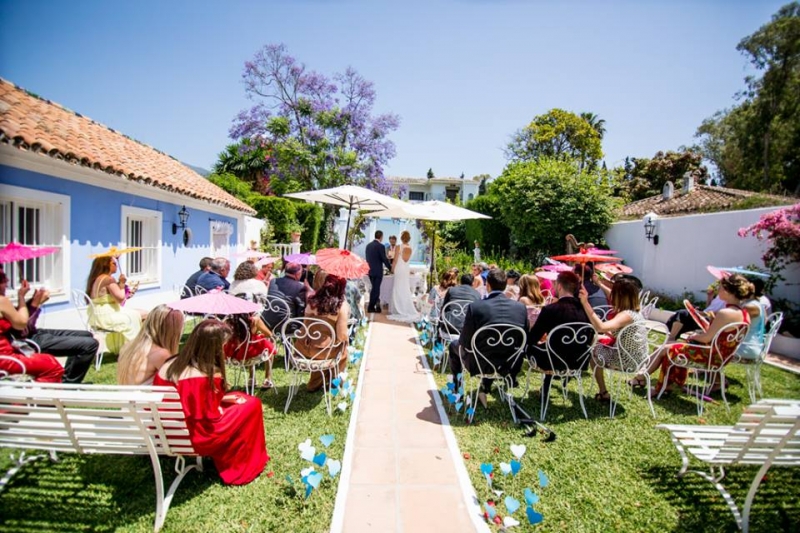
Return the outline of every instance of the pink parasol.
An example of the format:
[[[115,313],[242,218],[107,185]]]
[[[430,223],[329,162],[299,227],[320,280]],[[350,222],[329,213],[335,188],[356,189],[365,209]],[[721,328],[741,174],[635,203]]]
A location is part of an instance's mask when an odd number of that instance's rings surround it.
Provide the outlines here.
[[[8,263],[27,260],[55,253],[61,250],[57,247],[42,247],[25,245],[15,242],[11,242],[0,250],[0,263]]]
[[[188,313],[224,315],[245,314],[255,313],[261,309],[260,305],[251,301],[233,296],[218,290],[214,290],[207,293],[177,301],[172,303],[167,304],[170,308]]]
[[[603,272],[611,276],[618,274],[629,274],[633,272],[633,268],[617,263],[606,263],[604,264],[600,264],[595,267],[597,271]]]
[[[302,265],[317,265],[316,258],[313,254],[307,253],[299,253],[297,254],[292,254],[284,256],[284,261],[289,262],[296,263]]]
[[[585,269],[585,264],[589,262],[620,262],[622,259],[605,255],[591,254],[582,249],[580,253],[576,254],[569,254],[558,256],[552,256],[551,259],[562,261],[575,262],[580,263],[583,269]],[[584,273],[583,271],[582,271],[582,278]]]
[[[553,271],[538,271],[540,272],[535,272],[535,276],[541,279],[545,279],[555,281],[558,277],[559,272]],[[568,270],[572,270],[569,267]]]
[[[236,258],[259,259],[267,257],[270,257],[271,254],[267,252],[263,252],[255,250],[246,250],[232,255],[232,257]]]
[[[279,258],[274,256],[268,256],[260,259],[255,262],[256,267],[261,267],[267,264],[274,264],[277,260],[278,262]]]
[[[542,268],[547,271],[556,272],[572,271],[572,267],[568,265],[562,264],[554,264],[552,265],[544,265]]]
[[[369,265],[360,257],[354,254],[349,251],[336,248],[328,248],[319,250],[316,255],[317,265],[328,273],[348,279],[355,279],[360,278],[369,272]]]
[[[619,252],[612,250],[608,250],[596,248],[591,248],[587,249],[587,254],[609,255],[613,255]]]

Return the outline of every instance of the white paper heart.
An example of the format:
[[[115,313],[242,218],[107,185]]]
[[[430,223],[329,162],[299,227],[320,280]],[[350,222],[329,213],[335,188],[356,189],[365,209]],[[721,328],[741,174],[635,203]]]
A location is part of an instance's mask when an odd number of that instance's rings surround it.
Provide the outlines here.
[[[304,450],[311,446],[311,439],[309,438],[303,442],[298,445],[298,450],[302,452]]]
[[[500,466],[499,464],[501,470],[504,475],[509,475],[511,472],[511,468],[510,464],[506,463],[500,463]]]
[[[510,448],[512,453],[517,459],[521,459],[524,455],[525,454],[527,449],[526,445],[511,445]]]
[[[348,405],[346,402],[342,402],[338,404],[337,403],[337,408],[343,412],[347,409]]]
[[[515,527],[516,526],[520,525],[520,522],[516,520],[513,517],[509,516],[505,516],[503,520],[503,524],[505,528]]]
[[[308,476],[310,473],[315,471],[315,468],[312,466],[301,470],[301,476],[304,477]]]
[[[301,451],[301,458],[304,460],[309,461],[313,461],[314,457],[316,453],[316,448],[312,446],[311,446]]]
[[[328,470],[331,477],[335,477],[339,473],[341,469],[341,463],[339,460],[329,459],[328,458],[327,463]]]

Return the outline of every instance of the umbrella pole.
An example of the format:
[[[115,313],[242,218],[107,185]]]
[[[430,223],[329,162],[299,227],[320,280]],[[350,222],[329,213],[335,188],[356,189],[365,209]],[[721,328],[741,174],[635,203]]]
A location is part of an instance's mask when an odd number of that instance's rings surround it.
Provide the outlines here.
[[[436,231],[438,227],[438,222],[435,222],[433,228],[431,252],[430,276],[429,283],[429,287],[433,287],[435,276],[435,251]]]
[[[350,205],[348,211],[348,217],[346,225],[345,240],[344,247],[345,251],[350,249],[349,244],[349,229],[351,221],[352,207],[352,205]]]

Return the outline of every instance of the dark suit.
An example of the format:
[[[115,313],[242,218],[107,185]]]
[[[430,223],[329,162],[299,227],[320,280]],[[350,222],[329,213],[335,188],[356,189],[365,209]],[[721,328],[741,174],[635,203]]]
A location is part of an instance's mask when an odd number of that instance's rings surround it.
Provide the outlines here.
[[[471,353],[472,345],[472,340],[477,330],[484,326],[494,324],[507,324],[521,327],[523,330],[527,329],[527,312],[525,307],[522,303],[509,299],[499,291],[494,291],[484,300],[475,301],[468,306],[463,326],[458,341],[451,343],[450,363],[452,371],[455,377],[465,369],[473,374],[479,371],[475,354]],[[519,357],[514,361],[508,362],[510,347],[504,346],[497,347],[488,345],[485,338],[479,338],[476,344],[478,351],[489,360],[502,375],[510,375],[514,380],[522,367],[523,357]],[[485,382],[481,384],[484,392],[488,391],[490,384]],[[459,346],[463,346],[465,350],[459,350]],[[482,368],[485,372],[488,368]]]
[[[374,240],[367,245],[365,254],[367,262],[369,266],[369,278],[372,286],[367,310],[370,312],[375,311],[380,309],[379,299],[384,267],[391,269],[391,264],[386,255],[386,250],[383,244],[379,240]]]
[[[293,318],[304,316],[306,301],[306,288],[305,284],[292,278],[284,276],[273,281],[279,291],[283,293],[285,300],[289,303]]]
[[[182,290],[181,295],[181,300],[195,295],[195,289],[198,278],[208,270],[201,269],[191,275],[187,280],[185,284],[186,290]]]
[[[448,303],[454,301],[463,301],[476,302],[481,300],[480,294],[473,288],[469,285],[460,285],[449,288],[442,303],[442,311]],[[463,325],[464,317],[460,316],[453,316],[453,312],[448,312],[447,321],[458,329],[454,330],[442,321],[441,326],[447,333],[458,334]]]
[[[568,295],[549,305],[543,307],[528,337],[528,355],[534,358],[538,367],[550,370],[550,362],[546,354],[544,345],[539,343],[542,337],[560,325],[573,322],[590,323],[579,299]],[[558,351],[559,355],[569,364],[577,362],[577,357],[585,352],[581,345],[576,343],[568,345]]]

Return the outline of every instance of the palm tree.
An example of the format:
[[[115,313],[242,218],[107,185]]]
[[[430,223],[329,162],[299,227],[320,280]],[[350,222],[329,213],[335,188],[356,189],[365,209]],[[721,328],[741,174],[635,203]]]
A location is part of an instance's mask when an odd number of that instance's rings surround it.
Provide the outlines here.
[[[606,131],[605,126],[605,119],[600,119],[596,114],[589,112],[580,112],[580,117],[587,121],[592,128],[597,132],[600,139],[602,140]]]

